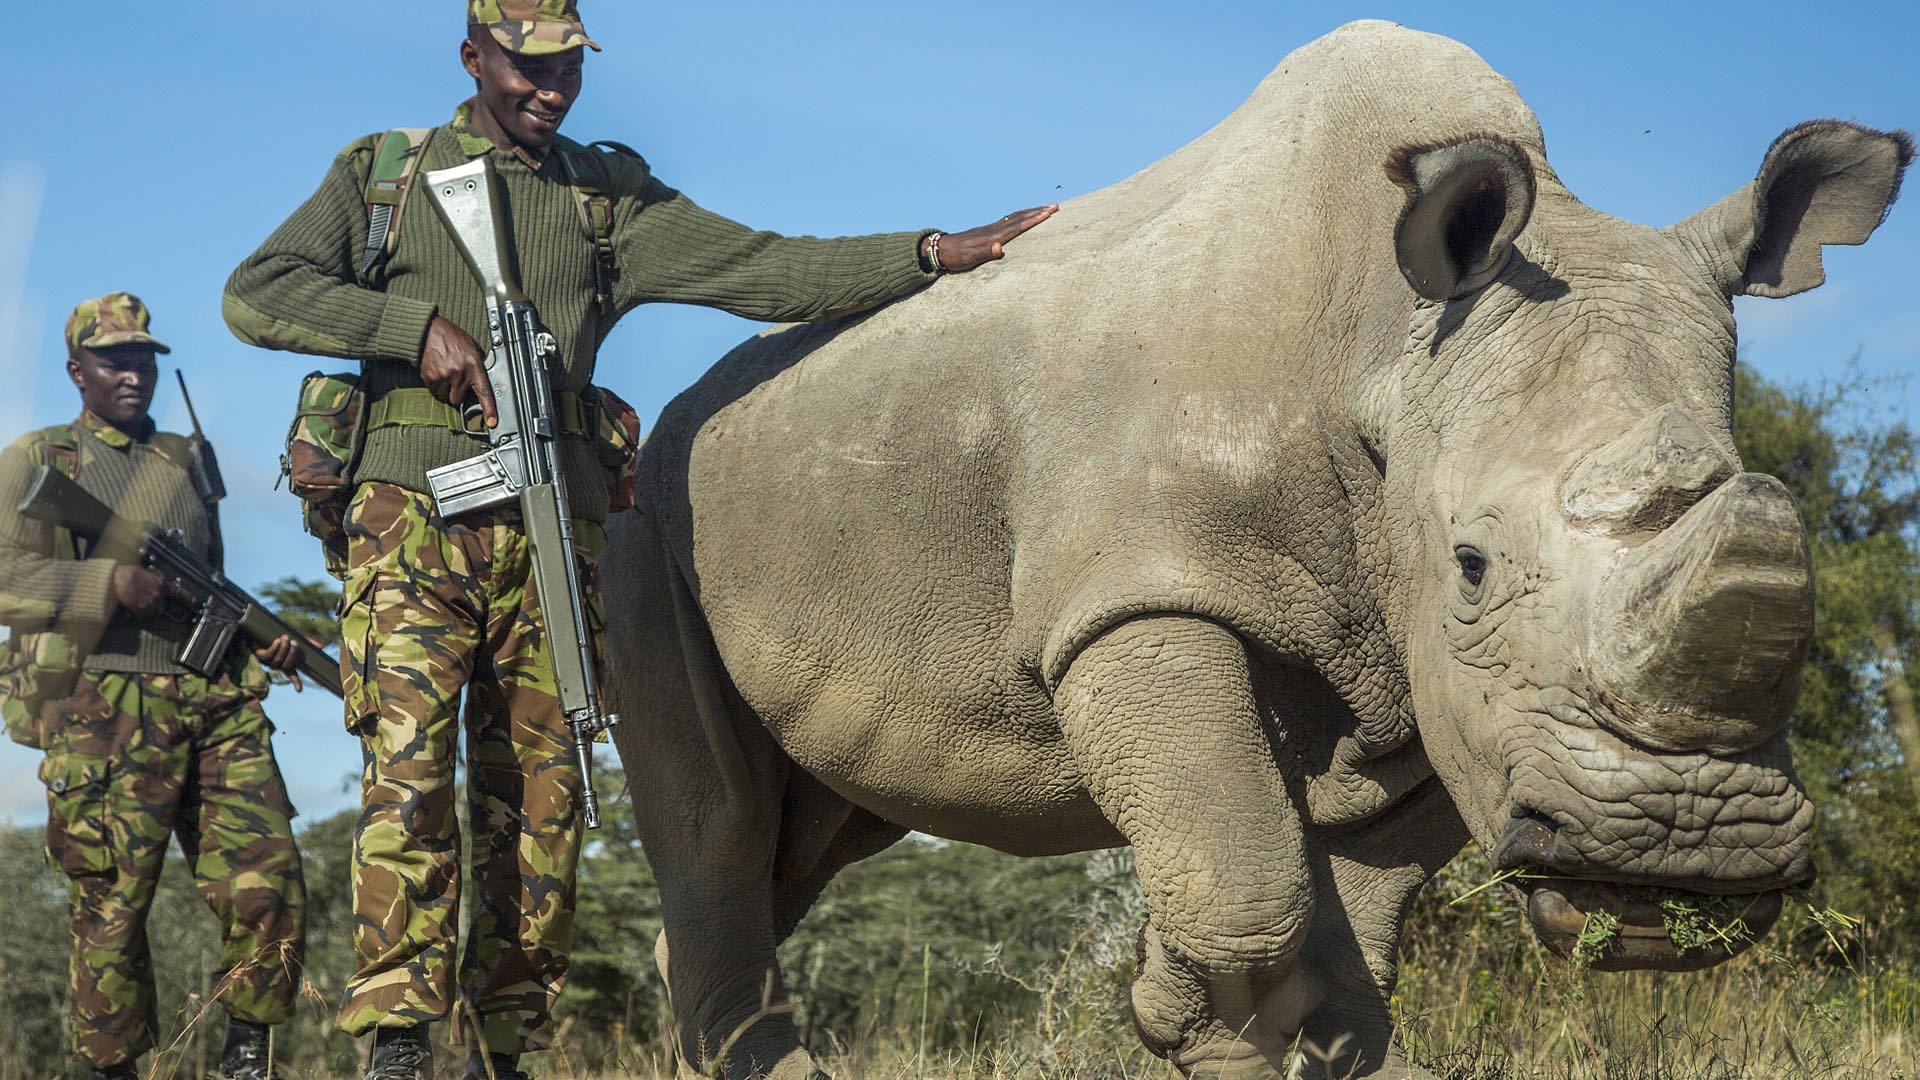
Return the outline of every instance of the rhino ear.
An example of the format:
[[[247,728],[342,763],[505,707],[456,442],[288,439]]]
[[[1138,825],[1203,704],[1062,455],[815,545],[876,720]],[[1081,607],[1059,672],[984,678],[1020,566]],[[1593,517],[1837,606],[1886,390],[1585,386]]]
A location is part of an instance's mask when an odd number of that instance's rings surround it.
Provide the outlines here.
[[[1915,153],[1913,137],[1902,131],[1883,132],[1836,120],[1807,121],[1785,132],[1771,145],[1755,181],[1709,208],[1664,230],[1687,245],[1729,296],[1785,297],[1816,287],[1824,281],[1820,247],[1829,244],[1856,245],[1864,242],[1883,220],[1897,196],[1903,172]]]
[[[1415,292],[1428,300],[1443,301],[1459,298],[1491,281],[1505,264],[1515,240],[1531,216],[1537,185],[1529,157],[1519,146],[1504,137],[1482,134],[1435,145],[1403,147],[1393,153],[1386,164],[1387,175],[1405,191],[1406,201],[1394,234],[1399,269]]]

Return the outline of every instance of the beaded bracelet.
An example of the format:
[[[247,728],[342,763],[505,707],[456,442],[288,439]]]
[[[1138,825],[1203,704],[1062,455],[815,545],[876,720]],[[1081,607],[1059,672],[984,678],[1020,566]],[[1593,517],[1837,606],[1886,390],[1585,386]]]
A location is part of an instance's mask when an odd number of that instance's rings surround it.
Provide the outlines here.
[[[929,271],[937,275],[944,273],[945,269],[940,260],[938,249],[939,243],[944,234],[935,230],[927,236],[925,247],[925,262]]]

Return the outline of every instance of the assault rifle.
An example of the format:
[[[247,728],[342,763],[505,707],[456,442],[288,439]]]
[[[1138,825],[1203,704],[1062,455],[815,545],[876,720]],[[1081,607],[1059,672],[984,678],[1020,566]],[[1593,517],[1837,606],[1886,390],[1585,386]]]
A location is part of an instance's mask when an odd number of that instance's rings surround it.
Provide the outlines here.
[[[591,744],[596,735],[619,722],[619,716],[602,711],[575,549],[567,490],[560,462],[560,434],[547,362],[558,348],[516,279],[509,227],[491,163],[485,156],[467,165],[423,174],[432,201],[485,293],[488,327],[486,371],[498,414],[498,425],[485,431],[489,449],[469,459],[429,471],[427,479],[440,516],[446,517],[518,501],[532,551],[533,568],[562,708],[569,725],[581,783],[583,819],[590,830],[600,827],[600,811],[591,771]],[[470,406],[463,413],[469,428],[481,428],[479,406]]]
[[[189,600],[170,600],[162,613],[192,627],[176,659],[183,667],[209,678],[217,677],[237,634],[259,646],[267,646],[282,635],[289,635],[298,649],[297,668],[305,677],[339,697],[342,690],[336,661],[185,547],[178,532],[123,519],[72,480],[45,464],[34,470],[17,512],[93,541],[97,551],[137,561],[161,576]]]

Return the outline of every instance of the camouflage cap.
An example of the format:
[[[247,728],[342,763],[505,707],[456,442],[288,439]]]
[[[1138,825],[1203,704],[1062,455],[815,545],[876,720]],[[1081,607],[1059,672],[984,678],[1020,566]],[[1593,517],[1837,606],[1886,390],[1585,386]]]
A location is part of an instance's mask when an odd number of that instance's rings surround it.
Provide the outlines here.
[[[125,292],[113,292],[78,304],[67,321],[65,331],[67,345],[70,354],[83,347],[93,349],[130,345],[145,345],[164,355],[171,350],[148,332],[150,313],[145,304],[137,297]]]
[[[599,52],[600,46],[587,36],[577,10],[577,0],[468,0],[468,24],[486,26],[496,41],[507,51],[528,55],[542,55],[567,51],[584,45]]]

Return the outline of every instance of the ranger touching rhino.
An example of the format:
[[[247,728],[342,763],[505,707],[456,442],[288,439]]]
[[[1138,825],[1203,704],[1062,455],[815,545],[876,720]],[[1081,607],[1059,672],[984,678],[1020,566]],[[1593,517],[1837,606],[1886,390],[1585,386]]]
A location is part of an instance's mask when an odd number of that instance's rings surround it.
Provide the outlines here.
[[[1388,1005],[1403,914],[1419,887],[1472,836],[1504,867],[1531,867],[1529,915],[1541,938],[1564,952],[1592,910],[1622,919],[1614,966],[1696,966],[1621,885],[1723,897],[1763,931],[1787,888],[1808,879],[1811,812],[1782,737],[1811,627],[1812,586],[1805,530],[1783,486],[1741,469],[1730,434],[1735,295],[1786,296],[1822,283],[1821,245],[1864,242],[1893,202],[1912,140],[1832,120],[1793,127],[1766,151],[1756,180],[1679,225],[1656,231],[1583,206],[1553,174],[1536,120],[1512,87],[1461,44],[1381,23],[1356,23],[1296,51],[1217,129],[1130,180],[1070,202],[1022,256],[856,320],[770,332],[737,348],[669,407],[643,453],[641,509],[617,523],[604,567],[612,702],[632,720],[617,735],[667,926],[657,946],[684,1060],[710,1074],[806,1077],[813,1068],[786,1016],[758,1012],[775,949],[836,871],[915,830],[1030,856],[1131,843],[1149,907],[1130,1004],[1145,1044],[1194,1076],[1284,1076],[1296,1039],[1341,1045],[1355,1075],[1419,1075],[1394,1054]]]

